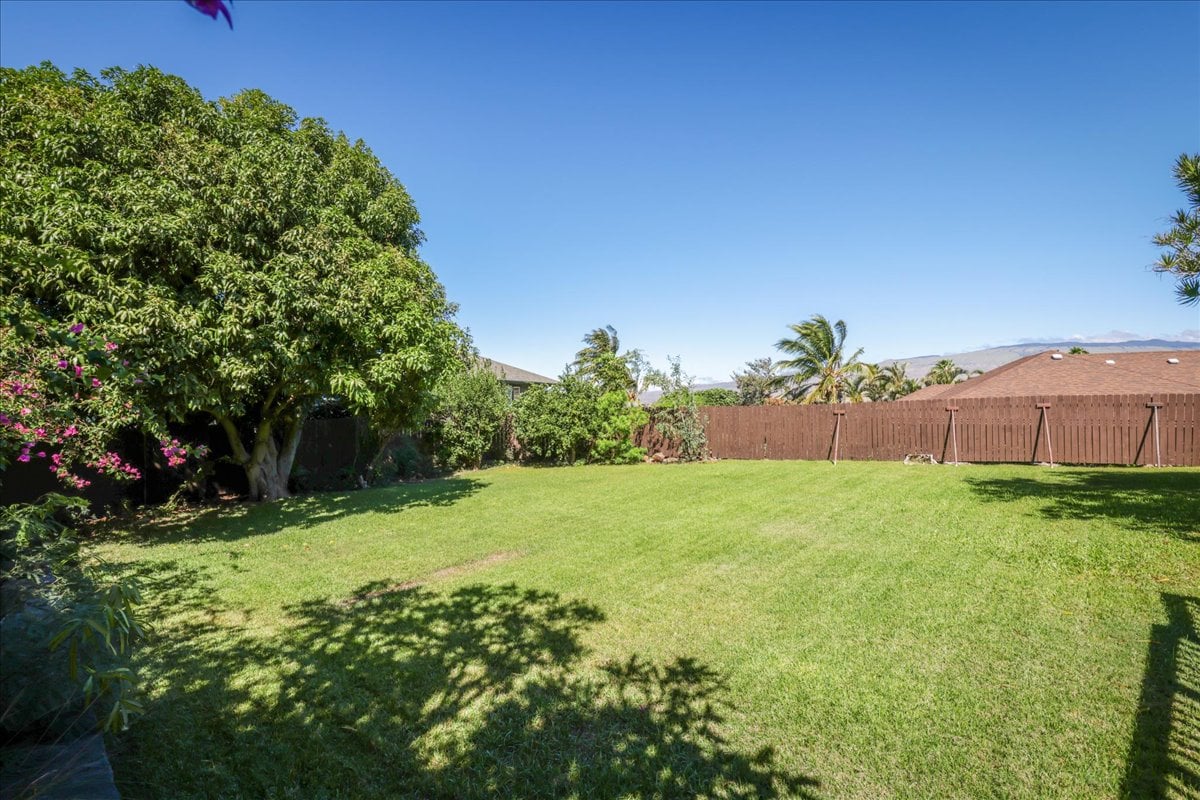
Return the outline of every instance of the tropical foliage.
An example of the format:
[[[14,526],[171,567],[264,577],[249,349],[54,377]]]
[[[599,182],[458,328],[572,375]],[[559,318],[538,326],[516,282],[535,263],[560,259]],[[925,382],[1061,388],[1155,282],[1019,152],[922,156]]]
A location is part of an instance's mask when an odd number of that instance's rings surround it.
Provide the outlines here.
[[[128,664],[132,650],[146,634],[135,610],[142,600],[135,581],[107,579],[98,563],[83,557],[72,524],[88,510],[86,500],[51,492],[34,503],[12,503],[0,511],[0,646],[0,727],[10,734],[35,728],[55,737],[85,714],[94,713],[106,730],[122,729],[141,708],[136,677]],[[0,418],[0,475],[16,463],[48,469],[66,489],[85,489],[98,475],[117,480],[140,478],[140,469],[107,448],[115,432],[130,425],[155,430],[149,411],[121,400],[121,390],[142,379],[116,343],[96,334],[82,321],[65,326],[45,317],[19,297],[0,297]],[[190,449],[164,438],[161,449],[169,467],[185,462]]]
[[[857,359],[863,352],[861,348],[848,355],[845,350],[846,326],[843,320],[831,324],[823,315],[814,315],[810,320],[788,326],[794,335],[790,338],[781,338],[775,347],[789,357],[780,361],[777,366],[781,371],[781,382],[788,396],[803,403],[836,403],[849,400],[851,379],[863,371],[864,365]]]
[[[924,379],[925,386],[936,385],[945,385],[955,383],[967,376],[967,371],[957,365],[950,359],[941,359],[929,370]]]
[[[203,412],[221,425],[257,499],[283,496],[309,406],[323,396],[340,396],[352,412],[374,416],[382,427],[410,427],[429,413],[433,387],[460,354],[462,337],[442,287],[416,251],[422,240],[418,214],[407,192],[362,142],[352,142],[317,118],[298,119],[293,110],[254,89],[211,103],[181,79],[150,68],[67,75],[48,65],[0,72],[0,235],[0,295],[22,297],[59,323],[85,319],[152,376],[137,392],[170,419]]]
[[[637,349],[621,353],[618,333],[610,324],[602,328],[596,328],[583,337],[585,347],[578,351],[572,367],[576,375],[595,384],[605,393],[618,391],[628,393],[632,400],[642,388],[641,384],[648,367],[643,354]]]
[[[1177,182],[1187,199],[1187,208],[1177,211],[1171,219],[1172,228],[1153,237],[1154,245],[1165,249],[1153,267],[1155,271],[1172,275],[1177,279],[1176,291],[1179,302],[1186,305],[1200,304],[1200,154],[1180,154],[1173,171]]]

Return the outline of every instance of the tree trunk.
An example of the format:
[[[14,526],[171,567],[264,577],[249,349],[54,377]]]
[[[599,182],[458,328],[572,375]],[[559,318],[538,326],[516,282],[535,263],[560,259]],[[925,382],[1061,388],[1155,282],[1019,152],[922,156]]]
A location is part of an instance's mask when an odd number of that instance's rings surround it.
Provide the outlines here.
[[[278,421],[282,428],[278,438],[276,422],[272,420],[263,421],[256,432],[253,448],[247,452],[236,426],[228,416],[216,415],[225,430],[233,451],[235,460],[242,464],[248,479],[250,499],[258,501],[271,500],[289,497],[288,482],[303,430],[303,415],[294,414]]]

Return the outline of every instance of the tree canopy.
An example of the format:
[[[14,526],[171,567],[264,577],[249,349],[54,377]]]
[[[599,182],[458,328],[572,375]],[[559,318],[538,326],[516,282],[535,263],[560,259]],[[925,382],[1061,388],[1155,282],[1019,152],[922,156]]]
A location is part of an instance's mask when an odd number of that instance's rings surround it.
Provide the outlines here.
[[[763,357],[746,362],[746,372],[731,374],[738,391],[740,405],[763,405],[778,388],[777,364],[769,357]]]
[[[1173,171],[1178,185],[1187,197],[1188,208],[1177,211],[1171,219],[1173,224],[1170,230],[1155,235],[1152,243],[1165,249],[1153,267],[1156,271],[1173,275],[1177,278],[1176,292],[1180,303],[1187,305],[1200,304],[1200,154],[1185,154],[1179,156]]]
[[[148,67],[67,75],[49,65],[0,72],[0,181],[0,296],[25,299],[51,319],[84,323],[116,342],[151,378],[140,387],[169,418],[208,412],[221,424],[257,498],[283,495],[307,408],[317,399],[331,395],[393,427],[411,424],[429,408],[432,387],[461,351],[463,339],[441,285],[417,252],[422,237],[417,210],[405,189],[366,147],[254,89],[212,103],[181,79]]]

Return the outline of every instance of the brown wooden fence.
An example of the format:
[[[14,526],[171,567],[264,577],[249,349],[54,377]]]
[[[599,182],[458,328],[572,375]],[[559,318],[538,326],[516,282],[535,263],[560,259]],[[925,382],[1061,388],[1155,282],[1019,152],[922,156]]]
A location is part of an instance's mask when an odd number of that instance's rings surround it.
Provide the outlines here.
[[[731,407],[703,407],[710,452],[714,457],[731,459],[868,460],[898,460],[909,454],[932,454],[937,461],[955,461],[972,462],[1048,462],[1074,464],[1200,466],[1200,394],[1149,394],[962,399],[831,405]],[[647,429],[637,439],[652,452],[672,454],[655,430]]]

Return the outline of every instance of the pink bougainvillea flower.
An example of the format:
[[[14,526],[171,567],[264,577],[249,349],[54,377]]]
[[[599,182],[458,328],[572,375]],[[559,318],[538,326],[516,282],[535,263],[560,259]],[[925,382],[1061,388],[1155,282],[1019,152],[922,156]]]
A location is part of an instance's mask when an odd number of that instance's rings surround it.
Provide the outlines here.
[[[84,329],[84,324],[78,323],[73,325],[68,329],[70,333],[75,334],[81,333]]]
[[[23,452],[16,458],[20,462],[30,462],[31,458],[28,452]]]
[[[67,361],[65,359],[57,361],[57,367],[60,369],[66,369],[69,365]]]
[[[47,454],[45,451],[38,451],[36,454],[38,458],[42,458],[42,459],[46,458]]]
[[[62,431],[62,437],[67,438],[74,436],[78,434],[78,429],[74,424],[70,425]]]
[[[91,384],[93,388],[99,388],[102,384],[100,380],[96,378],[92,378]]]
[[[74,369],[76,377],[82,377],[83,371],[83,367],[79,365],[75,365]]]
[[[115,343],[111,342],[105,342],[105,350],[110,352],[116,350],[119,346]]]
[[[32,408],[25,407],[20,409],[21,416],[27,416],[32,413]]]
[[[232,28],[232,22],[230,14],[224,0],[185,0],[186,3],[198,11],[216,20],[218,13],[224,16],[231,30]]]

